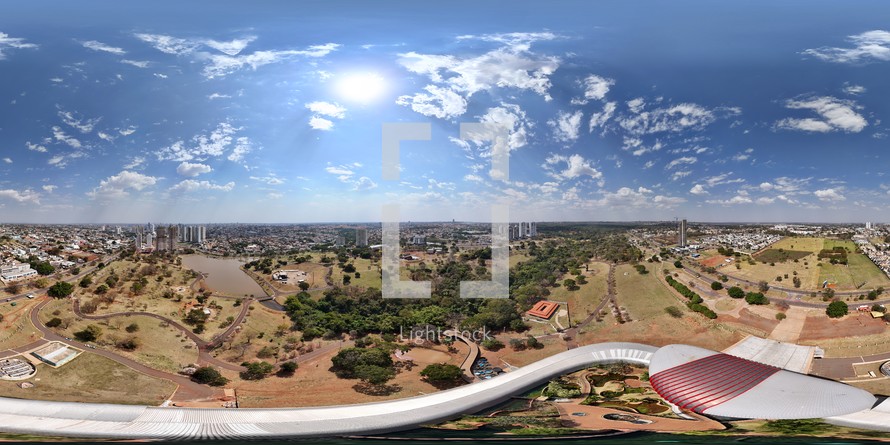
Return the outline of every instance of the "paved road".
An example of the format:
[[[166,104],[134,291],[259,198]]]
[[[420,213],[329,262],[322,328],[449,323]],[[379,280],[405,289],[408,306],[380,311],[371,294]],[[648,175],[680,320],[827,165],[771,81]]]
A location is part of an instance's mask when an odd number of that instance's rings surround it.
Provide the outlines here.
[[[855,363],[877,362],[890,360],[890,352],[872,355],[838,358],[826,358],[813,360],[813,365],[810,372],[813,374],[837,380],[844,379],[852,379],[858,377],[853,366]]]

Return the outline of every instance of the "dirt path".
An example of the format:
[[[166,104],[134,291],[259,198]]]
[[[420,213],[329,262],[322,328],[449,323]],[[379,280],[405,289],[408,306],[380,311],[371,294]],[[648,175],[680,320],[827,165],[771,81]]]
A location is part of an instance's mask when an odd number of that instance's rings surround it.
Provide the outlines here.
[[[785,312],[786,318],[779,323],[772,331],[768,337],[769,338],[777,341],[796,344],[800,338],[807,316],[808,310],[802,307],[792,306]]]
[[[579,331],[591,323],[597,316],[600,312],[610,301],[615,302],[616,288],[615,283],[615,264],[610,262],[607,281],[607,293],[594,310],[583,320],[571,328],[564,331],[567,338],[567,349],[574,349],[580,346],[575,339]]]

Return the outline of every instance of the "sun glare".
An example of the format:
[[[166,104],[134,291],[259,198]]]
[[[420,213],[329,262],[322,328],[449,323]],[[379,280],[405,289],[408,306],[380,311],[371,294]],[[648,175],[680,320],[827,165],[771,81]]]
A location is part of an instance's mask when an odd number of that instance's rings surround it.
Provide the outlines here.
[[[352,74],[342,77],[337,84],[337,89],[339,94],[343,99],[362,103],[368,103],[373,101],[380,97],[386,88],[385,80],[380,76],[374,73],[362,73],[360,74]]]

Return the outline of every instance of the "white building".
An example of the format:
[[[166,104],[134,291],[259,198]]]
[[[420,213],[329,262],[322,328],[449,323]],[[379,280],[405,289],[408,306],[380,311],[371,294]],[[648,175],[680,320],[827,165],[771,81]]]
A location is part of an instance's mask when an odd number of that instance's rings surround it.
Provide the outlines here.
[[[356,240],[355,242],[357,247],[361,247],[368,246],[368,230],[365,228],[356,229]]]
[[[0,277],[5,281],[13,281],[37,275],[37,272],[31,268],[29,264],[17,263],[13,263],[12,265],[0,266]]]

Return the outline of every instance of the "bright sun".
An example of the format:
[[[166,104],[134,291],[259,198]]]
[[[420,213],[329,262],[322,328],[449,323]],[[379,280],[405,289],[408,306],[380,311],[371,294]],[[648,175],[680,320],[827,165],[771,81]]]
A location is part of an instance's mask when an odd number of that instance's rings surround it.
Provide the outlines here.
[[[374,73],[362,73],[343,76],[337,83],[337,89],[339,94],[346,100],[364,103],[369,103],[380,97],[386,88],[385,80],[380,76]]]

